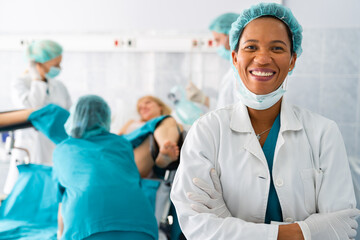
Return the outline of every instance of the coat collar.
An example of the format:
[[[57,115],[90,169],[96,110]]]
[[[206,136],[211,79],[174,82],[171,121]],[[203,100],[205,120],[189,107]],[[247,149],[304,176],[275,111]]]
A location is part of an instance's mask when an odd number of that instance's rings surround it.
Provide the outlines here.
[[[251,124],[247,108],[243,103],[239,102],[233,106],[233,110],[231,115],[230,126],[231,129],[237,132],[241,132],[245,133],[253,132],[253,128]],[[281,117],[280,115],[281,125],[280,132],[289,131],[296,131],[302,129],[303,127],[300,121],[296,115],[292,106],[287,101],[283,99],[281,107]]]
[[[297,131],[302,129],[303,127],[303,125],[301,123],[294,110],[294,107],[290,104],[283,98],[281,109],[280,117],[281,123],[280,132],[289,131]]]
[[[253,128],[251,124],[247,108],[243,103],[239,101],[238,103],[233,106],[233,110],[231,115],[230,124],[230,128],[235,131],[238,132],[242,132],[244,133],[253,131]]]

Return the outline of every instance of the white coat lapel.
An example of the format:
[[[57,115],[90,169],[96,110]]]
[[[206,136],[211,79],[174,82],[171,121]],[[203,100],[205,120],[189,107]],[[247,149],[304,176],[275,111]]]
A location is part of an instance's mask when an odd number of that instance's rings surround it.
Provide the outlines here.
[[[245,139],[244,140],[244,149],[249,152],[261,161],[267,166],[267,162],[265,156],[263,152],[260,144],[256,137],[255,133],[251,124],[248,112],[246,106],[240,102],[235,105],[234,106],[230,122],[230,128],[234,131],[241,133]]]
[[[281,107],[280,118],[280,129],[276,146],[274,157],[274,164],[275,164],[277,157],[278,153],[285,142],[284,135],[285,131],[297,131],[302,129],[303,127],[300,121],[295,114],[293,109],[291,105],[289,104],[283,99]]]

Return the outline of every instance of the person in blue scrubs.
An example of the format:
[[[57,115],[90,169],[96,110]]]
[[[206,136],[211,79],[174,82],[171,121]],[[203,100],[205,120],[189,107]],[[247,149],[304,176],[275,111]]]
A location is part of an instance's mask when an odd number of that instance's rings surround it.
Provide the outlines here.
[[[59,211],[59,238],[64,239],[130,239],[149,240],[158,239],[157,224],[149,202],[142,191],[140,185],[140,176],[134,161],[132,145],[122,137],[109,132],[110,124],[110,108],[102,98],[93,95],[89,95],[80,98],[76,104],[71,108],[70,113],[58,106],[52,104],[31,113],[28,118],[35,127],[57,144],[53,156],[54,165],[53,169],[54,177],[58,182],[60,206]]]

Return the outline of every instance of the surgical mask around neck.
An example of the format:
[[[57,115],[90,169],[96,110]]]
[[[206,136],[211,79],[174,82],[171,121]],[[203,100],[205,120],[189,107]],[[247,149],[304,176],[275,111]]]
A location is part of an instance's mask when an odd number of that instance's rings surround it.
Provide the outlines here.
[[[231,57],[231,51],[226,49],[225,46],[222,45],[216,49],[217,54],[223,58],[229,61],[230,61]]]
[[[58,67],[52,66],[51,68],[50,66],[49,72],[45,74],[45,76],[47,79],[51,79],[54,78],[60,74],[61,69]]]
[[[237,70],[234,66],[232,66],[237,82],[236,80],[237,95],[243,104],[250,108],[258,110],[263,110],[267,109],[271,107],[280,100],[280,99],[286,91],[285,88],[285,83],[287,79],[284,80],[280,87],[276,90],[268,94],[262,95],[258,95],[250,91],[244,84],[241,79]]]

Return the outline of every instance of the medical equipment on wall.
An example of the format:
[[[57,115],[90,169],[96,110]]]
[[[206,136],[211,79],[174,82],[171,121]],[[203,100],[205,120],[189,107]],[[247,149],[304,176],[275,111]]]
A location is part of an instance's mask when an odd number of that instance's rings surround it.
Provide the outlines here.
[[[182,123],[189,125],[191,125],[203,114],[202,110],[193,103],[192,102],[187,100],[186,97],[184,88],[180,86],[177,86],[173,87],[168,95],[168,97],[173,103],[175,107],[175,111],[177,116],[178,116]]]

